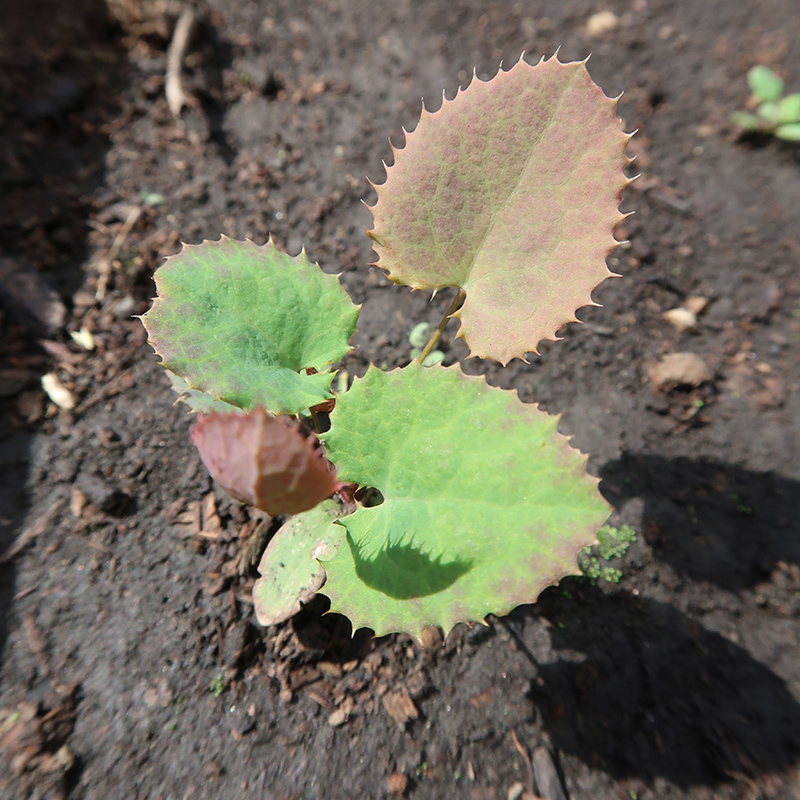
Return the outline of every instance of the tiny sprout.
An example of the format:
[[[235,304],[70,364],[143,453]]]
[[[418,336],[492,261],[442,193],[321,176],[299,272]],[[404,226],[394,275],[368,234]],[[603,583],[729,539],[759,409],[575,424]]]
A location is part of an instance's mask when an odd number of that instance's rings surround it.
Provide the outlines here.
[[[411,355],[413,359],[418,359],[422,352],[430,337],[432,326],[426,322],[421,322],[414,327],[409,334],[408,339],[412,348]],[[443,352],[437,349],[432,349],[422,361],[422,365],[427,367],[442,363],[445,356]]]
[[[732,122],[747,131],[766,133],[787,141],[800,141],[800,92],[782,97],[784,87],[783,80],[771,69],[763,65],[757,65],[748,72],[747,80],[752,94],[753,102],[757,104],[756,113],[737,111],[730,116]]]

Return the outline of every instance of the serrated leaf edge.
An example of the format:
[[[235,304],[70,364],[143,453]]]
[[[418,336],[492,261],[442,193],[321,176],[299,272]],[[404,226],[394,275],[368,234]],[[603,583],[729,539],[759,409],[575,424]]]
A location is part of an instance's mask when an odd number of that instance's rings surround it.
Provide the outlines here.
[[[504,616],[518,606],[536,602],[538,598],[547,588],[557,585],[566,577],[581,574],[577,561],[579,553],[586,547],[590,547],[599,543],[596,532],[593,539],[579,546],[570,558],[570,568],[555,573],[544,585],[537,596],[528,600],[511,599],[501,608],[488,608],[479,619],[466,619],[456,615],[445,614],[438,619],[421,620],[416,625],[385,624],[344,606],[324,588],[329,585],[328,580],[318,592],[329,598],[331,604],[328,613],[341,613],[352,622],[352,636],[360,627],[372,630],[376,637],[397,633],[405,633],[413,637],[417,642],[421,642],[422,633],[426,627],[436,626],[442,629],[445,638],[459,622],[485,624],[488,616]],[[485,375],[471,375],[464,373],[458,363],[448,366],[440,365],[436,368],[451,370],[467,381],[481,382],[489,389],[503,392],[515,398],[523,406],[532,408],[545,414],[555,421],[554,433],[583,463],[582,477],[596,488],[602,480],[585,470],[590,456],[571,444],[575,434],[563,434],[558,429],[563,414],[552,414],[540,408],[539,403],[526,403],[520,399],[518,389],[501,389],[488,383]],[[388,370],[383,370],[371,363],[363,377],[354,380],[363,380],[371,370],[389,373],[402,369],[398,367]],[[320,562],[324,566],[337,555],[338,551]],[[599,491],[599,495],[608,507],[608,517],[613,510]],[[347,529],[344,517],[334,521]],[[598,530],[607,521],[607,517],[596,526]],[[324,443],[325,434],[319,437]]]
[[[177,252],[165,257],[159,268],[182,255],[188,250],[197,249],[209,244],[213,245],[228,241],[237,244],[247,243],[261,249],[271,246],[279,252],[292,258],[304,257],[309,263],[322,271],[319,262],[311,261],[303,244],[297,256],[292,256],[279,248],[270,233],[267,241],[263,245],[259,245],[248,237],[242,240],[221,234],[218,240],[204,239],[198,244],[192,244],[181,241],[181,249]],[[159,364],[166,370],[174,373],[187,382],[187,390],[201,391],[219,401],[234,405],[208,389],[193,383],[189,379],[171,369],[163,355],[151,340],[151,334],[146,321],[147,314],[155,307],[155,303],[162,298],[158,295],[151,299],[150,309],[142,315],[133,315],[133,318],[139,319],[148,335],[147,343],[160,360]],[[345,289],[346,294],[355,308],[360,312],[363,305],[354,303]],[[173,404],[183,402],[187,404],[182,392]],[[326,273],[322,273],[340,279],[343,272],[335,273]],[[342,358],[356,347],[348,342],[348,348]],[[158,282],[154,273],[153,280],[158,292]],[[328,386],[328,399],[333,396]],[[318,373],[325,374],[325,370],[317,370]],[[331,372],[331,382],[334,376],[336,372]],[[191,409],[191,413],[199,413],[195,409]]]
[[[437,111],[431,112],[426,109],[423,97],[420,119],[412,130],[401,127],[405,140],[402,146],[396,147],[389,138],[389,144],[393,158],[393,165],[389,166],[382,160],[386,178],[379,184],[367,178],[368,182],[378,195],[379,188],[385,185],[389,177],[389,172],[396,162],[397,153],[405,149],[407,137],[415,131],[424,114],[432,116],[439,114],[445,105],[453,102],[476,82],[488,84],[502,71],[508,72],[524,60],[525,50],[512,66],[505,70],[501,61],[498,73],[485,80],[478,78],[476,68],[473,68],[473,79],[464,87],[459,86],[453,98],[448,100],[443,89],[442,94],[442,104]],[[630,133],[622,133],[623,138],[621,142],[623,158],[625,162],[620,171],[621,184],[617,194],[617,220],[611,224],[611,240],[603,257],[605,261],[618,245],[626,244],[628,240],[617,240],[613,234],[623,220],[635,212],[621,213],[618,208],[625,190],[639,176],[627,177],[623,170],[636,159],[627,155],[627,145],[639,129]],[[610,270],[606,264],[606,275],[591,289],[589,302],[576,308],[550,336],[544,336],[532,348],[513,352],[497,359],[505,367],[513,358],[518,357],[524,360],[528,352],[539,354],[539,345],[544,341],[561,341],[558,332],[569,323],[582,323],[574,313],[587,306],[603,307],[591,298],[591,292],[607,279],[623,276]],[[381,265],[381,255],[375,251],[379,258],[369,264],[383,270],[388,278],[396,284],[409,286],[413,290],[431,290],[435,292],[442,288],[422,283],[415,284],[397,279],[392,275],[390,269]],[[535,68],[554,60],[559,66],[567,66],[575,64],[587,64],[591,55],[582,61],[570,62],[561,62],[558,58],[558,48],[549,60],[543,55],[535,66],[525,62],[528,66]],[[612,112],[616,114],[618,102],[624,93],[610,99],[597,84],[589,77],[591,84],[599,90],[603,99],[612,102]],[[472,352],[462,325],[456,334],[456,338],[461,338]],[[374,235],[375,227],[364,229],[370,239],[380,245],[379,239]],[[378,199],[371,205],[362,201],[369,211],[377,206]],[[457,311],[451,317],[460,320],[459,312]]]

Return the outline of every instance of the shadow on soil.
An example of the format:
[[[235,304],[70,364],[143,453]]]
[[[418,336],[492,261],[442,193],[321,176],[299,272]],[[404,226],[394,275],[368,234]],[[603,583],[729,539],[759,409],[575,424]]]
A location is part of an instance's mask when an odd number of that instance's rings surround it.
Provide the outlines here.
[[[680,786],[711,785],[743,775],[752,777],[792,766],[800,752],[796,733],[800,728],[800,706],[782,680],[740,646],[684,616],[670,605],[621,591],[607,593],[586,583],[573,581],[545,592],[535,607],[521,608],[511,616],[540,615],[549,621],[552,645],[564,658],[540,666],[530,695],[542,712],[554,745],[617,777],[664,778]],[[644,499],[642,533],[657,558],[670,564],[681,576],[700,582],[713,582],[727,592],[737,593],[767,578],[779,562],[800,563],[800,540],[796,522],[800,515],[800,484],[779,476],[748,471],[717,463],[627,455],[603,469],[602,491],[617,508],[633,497]]]
[[[800,564],[800,483],[774,474],[753,472],[718,463],[627,454],[603,468],[601,491],[617,509],[632,497],[644,500],[643,518],[640,532],[658,559],[667,563],[679,574],[696,581],[709,581],[730,592],[739,592],[768,578],[778,562]]]
[[[230,142],[225,129],[225,120],[228,109],[225,99],[223,75],[225,70],[231,66],[233,59],[233,50],[230,44],[220,37],[215,27],[203,20],[193,37],[196,54],[202,66],[203,79],[196,89],[208,130],[208,137],[217,147],[222,158],[227,166],[231,166],[236,156],[236,151]]]
[[[688,619],[667,604],[622,593],[607,594],[586,585],[574,593],[574,602],[565,605],[553,590],[540,600],[539,613],[555,625],[551,630],[552,645],[558,650],[578,651],[585,656],[580,662],[566,659],[540,667],[530,695],[542,711],[554,745],[593,766],[604,769],[616,777],[637,777],[647,780],[659,775],[682,787],[700,784],[712,785],[744,774],[752,777],[792,765],[798,753],[796,731],[800,729],[800,707],[781,680],[741,648]]]
[[[0,115],[3,119],[3,156],[0,160],[0,359],[0,632],[0,667],[18,589],[12,557],[3,558],[21,533],[42,519],[48,508],[34,520],[27,493],[34,438],[46,404],[39,385],[42,374],[54,368],[56,360],[43,345],[51,345],[62,352],[69,349],[66,327],[73,294],[83,283],[92,195],[105,177],[104,157],[110,144],[104,126],[119,113],[118,94],[127,79],[128,59],[120,43],[120,31],[110,18],[105,0],[80,0],[66,4],[58,0],[31,0],[6,7],[0,32]],[[56,466],[45,462],[42,466],[46,481]]]

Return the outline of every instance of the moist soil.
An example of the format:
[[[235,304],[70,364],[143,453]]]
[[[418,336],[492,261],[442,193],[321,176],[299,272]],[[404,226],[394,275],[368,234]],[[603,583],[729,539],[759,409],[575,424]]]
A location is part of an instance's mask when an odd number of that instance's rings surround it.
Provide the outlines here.
[[[6,7],[0,25],[0,264],[2,271],[0,558],[0,794],[4,798],[519,798],[800,798],[800,362],[800,145],[739,135],[727,119],[748,102],[745,73],[756,62],[773,66],[800,92],[800,17],[796,0],[660,0],[485,3],[476,0],[268,2],[214,1],[199,7],[182,74],[190,103],[176,123],[164,96],[167,50],[178,10],[167,3],[31,0]],[[447,360],[561,416],[560,427],[585,454],[618,524],[632,525],[638,538],[619,564],[619,584],[568,579],[506,617],[416,643],[403,635],[375,638],[327,610],[321,596],[285,625],[258,627],[250,594],[260,551],[277,523],[241,507],[215,488],[189,442],[190,415],[174,396],[137,319],[154,295],[152,271],[181,245],[227,235],[307,253],[342,282],[363,313],[346,370],[359,376],[370,361],[389,369],[409,362],[409,330],[420,321],[437,322],[452,298],[395,287],[371,263],[368,204],[402,135],[418,121],[421,96],[432,111],[476,75],[486,80],[503,64],[552,54],[583,60],[608,96],[625,92],[619,105],[640,177],[627,191],[622,209],[637,212],[623,223],[609,266],[623,277],[605,282],[558,341],[506,367],[468,357],[453,322],[441,342]],[[690,352],[710,371],[696,388],[658,385],[650,367],[666,354]],[[698,299],[707,301],[694,330],[678,331],[662,314]],[[58,404],[41,390],[41,376],[53,373],[69,395]],[[597,11],[612,11],[614,25],[600,34],[586,24]],[[91,331],[94,349],[83,348],[69,334]]]

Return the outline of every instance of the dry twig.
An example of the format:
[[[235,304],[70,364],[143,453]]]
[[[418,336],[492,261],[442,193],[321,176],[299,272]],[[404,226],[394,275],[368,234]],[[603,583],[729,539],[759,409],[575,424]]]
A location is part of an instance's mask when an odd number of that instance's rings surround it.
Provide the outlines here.
[[[118,255],[127,238],[141,214],[142,210],[139,206],[132,208],[114,240],[110,249],[105,259],[100,262],[99,267],[100,276],[96,290],[95,297],[98,301],[102,301],[106,293],[113,263]]]
[[[35,540],[38,536],[42,534],[61,510],[61,502],[56,502],[36,521],[22,530],[11,545],[0,555],[0,565],[10,562],[27,546]]]
[[[176,25],[173,37],[167,53],[167,68],[165,84],[165,91],[168,105],[175,119],[179,120],[182,109],[187,105],[187,98],[181,82],[181,71],[185,53],[189,43],[195,19],[194,12],[187,7],[182,13]]]
[[[522,746],[518,738],[514,729],[512,727],[511,732],[513,743],[525,762],[528,775],[528,792],[531,796],[535,796],[534,775],[533,767],[530,757]]]

